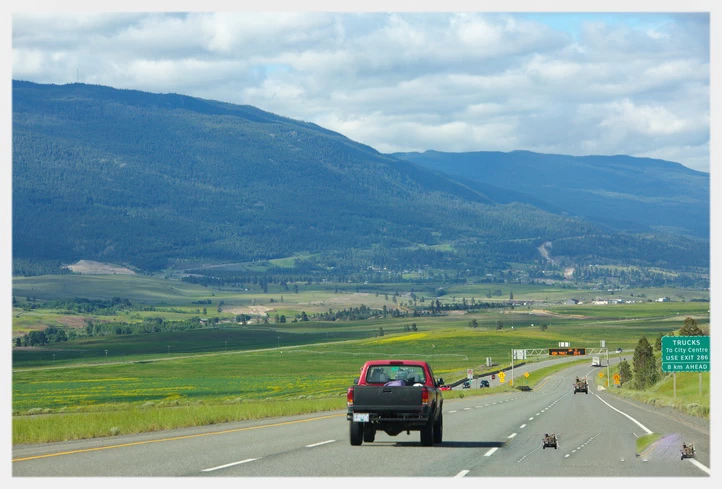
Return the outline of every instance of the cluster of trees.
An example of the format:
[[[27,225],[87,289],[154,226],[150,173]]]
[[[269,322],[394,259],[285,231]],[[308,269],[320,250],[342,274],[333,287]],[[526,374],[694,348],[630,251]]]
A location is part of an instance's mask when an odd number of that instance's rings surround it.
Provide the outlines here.
[[[662,333],[659,333],[655,340],[654,345],[650,344],[646,337],[642,337],[638,342],[635,348],[632,361],[632,365],[625,359],[621,361],[619,366],[620,382],[623,385],[629,383],[634,389],[641,390],[647,389],[655,384],[662,378],[663,374],[661,367],[661,355],[655,355],[655,352],[661,352],[661,345]],[[701,328],[693,318],[687,317],[679,333],[679,336],[704,336],[710,333]]]
[[[27,297],[25,302],[21,304],[14,296],[13,298],[13,306],[21,306],[24,310],[45,309],[49,309],[60,310],[70,314],[84,314],[113,315],[120,311],[127,310],[153,310],[153,306],[145,306],[137,307],[128,299],[123,299],[116,297],[109,300],[96,300],[84,298],[76,298],[64,300],[39,301],[34,297]]]
[[[434,314],[438,314],[442,312],[458,310],[469,311],[494,308],[502,308],[510,306],[505,302],[485,302],[473,300],[468,302],[466,298],[462,298],[461,302],[454,302],[442,303],[437,299],[431,300],[429,306],[421,309],[425,309]]]
[[[327,312],[310,315],[311,319],[321,321],[354,320],[362,320],[372,318],[387,317],[394,314],[395,309],[389,309],[384,305],[382,310],[369,308],[369,307],[363,304],[357,308],[341,309],[334,312],[331,308]]]
[[[37,346],[41,346],[54,343],[67,341],[76,337],[76,332],[72,330],[67,335],[64,329],[53,326],[48,326],[42,331],[32,331],[22,336],[15,339],[15,346],[20,347]]]
[[[19,258],[13,258],[12,262],[13,268],[12,276],[25,276],[52,275],[59,275],[72,274],[73,272],[64,266],[60,260],[34,260]]]
[[[195,316],[189,319],[181,321],[169,321],[161,317],[150,317],[144,318],[142,322],[138,323],[116,322],[100,322],[86,321],[86,327],[81,331],[87,336],[124,335],[146,334],[175,331],[183,331],[191,329],[199,329],[209,327],[216,327],[220,321],[218,317],[205,320],[201,320],[201,318]]]

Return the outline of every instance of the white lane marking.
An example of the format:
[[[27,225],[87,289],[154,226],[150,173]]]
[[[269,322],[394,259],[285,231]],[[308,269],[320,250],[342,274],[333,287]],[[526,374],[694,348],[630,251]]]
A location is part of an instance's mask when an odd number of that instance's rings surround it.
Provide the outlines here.
[[[498,449],[498,447],[493,447],[495,448],[492,448],[488,451],[486,452],[484,456],[487,457],[488,457],[494,454]]]
[[[580,447],[577,447],[577,450],[580,450],[581,449],[581,445]]]
[[[508,438],[510,438],[510,439],[518,435],[516,434],[518,433],[513,433],[509,435]]]
[[[639,438],[639,436],[635,433],[633,431],[633,435],[637,438]]]
[[[542,413],[539,412],[535,414],[537,415],[535,416],[538,416]]]
[[[489,404],[485,404],[484,406],[487,407],[485,406],[489,406]]]
[[[479,405],[475,406],[475,408],[482,408],[482,406],[477,406]]]
[[[463,470],[454,476],[454,478],[459,478],[463,477],[471,471],[469,470]]]
[[[534,419],[534,417],[530,417],[529,420],[530,421]]]
[[[566,453],[565,458],[567,458],[571,455],[569,454],[567,454]]]
[[[208,472],[233,466],[250,462],[257,460],[259,459],[257,458],[250,458],[252,459],[248,459],[232,463],[227,464],[220,466],[212,468],[205,469],[201,470],[204,472]]]
[[[308,448],[314,447],[330,443],[337,441],[335,440],[329,440],[325,441],[313,444],[307,445],[305,446]]]
[[[472,408],[464,408],[464,410],[469,410]]]
[[[535,449],[525,455],[520,459],[519,458],[518,462],[521,462],[539,448],[538,445]]]
[[[694,459],[689,458],[688,461],[699,468],[701,470],[705,472],[709,475],[711,475],[711,470],[707,467],[705,466],[701,463]]]
[[[642,428],[647,434],[651,434],[653,432],[643,425],[638,421],[632,417],[618,409],[612,406],[601,398],[601,397],[596,394],[594,394],[599,400],[615,411],[619,412],[621,414],[629,419]]]
[[[456,410],[453,410],[449,411],[449,413],[455,413],[458,411]]]
[[[522,428],[526,427],[526,424],[522,424],[520,427],[520,429],[524,429]]]

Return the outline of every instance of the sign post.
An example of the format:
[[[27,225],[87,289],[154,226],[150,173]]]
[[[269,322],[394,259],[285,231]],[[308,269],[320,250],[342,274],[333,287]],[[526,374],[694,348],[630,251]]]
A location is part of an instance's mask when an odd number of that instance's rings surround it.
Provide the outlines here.
[[[469,380],[473,380],[473,369],[467,369],[467,379]]]

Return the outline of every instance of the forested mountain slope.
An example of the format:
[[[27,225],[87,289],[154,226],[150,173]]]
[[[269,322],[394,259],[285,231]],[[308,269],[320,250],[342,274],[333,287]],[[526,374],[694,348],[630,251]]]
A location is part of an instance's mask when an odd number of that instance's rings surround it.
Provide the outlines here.
[[[504,192],[514,192],[507,201],[527,202],[543,208],[566,213],[621,230],[647,232],[655,230],[708,239],[710,230],[710,174],[693,170],[676,163],[658,159],[629,157],[625,155],[605,156],[574,156],[536,153],[527,151],[449,153],[428,151],[423,153],[398,153],[393,155],[454,176],[463,177],[471,187],[481,190],[491,185],[504,191],[495,197],[503,199]]]
[[[582,240],[584,245],[568,250],[569,256],[610,256],[619,259],[656,262],[639,244],[665,250],[665,262],[678,266],[707,266],[706,245],[683,239],[668,247],[668,238],[627,236],[624,247],[597,246],[595,236],[613,239],[613,234],[583,220],[545,211],[526,203],[504,203],[493,195],[499,187],[477,185],[377,151],[317,125],[285,118],[248,106],[241,106],[172,94],[156,94],[83,84],[47,85],[13,81],[13,256],[30,260],[56,259],[70,262],[80,259],[111,261],[153,271],[183,260],[217,262],[287,257],[300,252],[330,254],[341,260],[352,250],[397,250],[401,263],[409,257],[403,253],[423,245],[452,244],[460,253],[444,256],[450,267],[465,266],[471,261],[538,260],[536,248],[543,241]],[[369,253],[366,265],[372,265],[374,253]]]

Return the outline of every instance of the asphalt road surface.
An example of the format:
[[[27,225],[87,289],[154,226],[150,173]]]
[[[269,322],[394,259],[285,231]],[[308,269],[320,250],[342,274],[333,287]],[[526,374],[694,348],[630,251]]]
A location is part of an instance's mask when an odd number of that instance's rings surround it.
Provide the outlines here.
[[[589,394],[572,393],[572,382],[576,376],[597,375],[600,369],[585,365],[572,367],[549,377],[529,392],[513,392],[444,401],[444,441],[431,447],[421,447],[418,431],[391,437],[382,432],[377,433],[375,442],[355,447],[349,444],[349,424],[341,411],[236,423],[131,436],[27,446],[13,446],[12,477],[112,476],[273,477],[487,477],[591,476],[598,477],[710,477],[710,445],[709,424],[671,414],[661,409],[618,398],[604,390],[590,389]],[[635,440],[649,431],[666,435],[643,453],[636,454]],[[679,460],[682,441],[695,443],[696,458]],[[545,433],[556,433],[559,439],[559,449],[542,448],[541,439]]]

